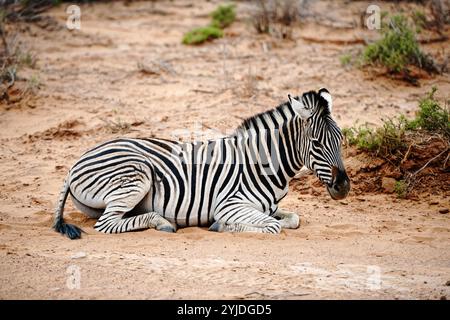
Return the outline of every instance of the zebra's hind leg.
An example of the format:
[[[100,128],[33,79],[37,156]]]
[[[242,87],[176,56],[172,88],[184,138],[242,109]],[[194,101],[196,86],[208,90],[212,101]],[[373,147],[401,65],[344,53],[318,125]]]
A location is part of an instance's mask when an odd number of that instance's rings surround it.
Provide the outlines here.
[[[300,219],[298,214],[294,212],[285,211],[281,209],[278,209],[274,215],[275,218],[279,218],[280,220],[279,221],[282,228],[292,229],[296,229],[299,227],[300,223]]]
[[[93,227],[98,231],[105,233],[120,233],[151,228],[155,228],[156,230],[168,232],[176,232],[176,230],[171,223],[156,212],[150,212],[127,218],[123,218],[124,212],[113,210],[104,213]]]
[[[170,232],[175,232],[176,230],[169,221],[164,218],[159,214],[155,212],[148,212],[129,217],[124,216],[129,212],[140,202],[147,193],[148,188],[144,189],[135,187],[134,189],[128,188],[125,193],[124,190],[118,189],[107,196],[106,201],[107,205],[104,212],[95,224],[94,229],[101,232],[108,233],[120,233],[150,228],[154,228],[161,231]]]
[[[209,229],[210,231],[223,232],[245,232],[268,233],[278,234],[281,230],[280,222],[274,218],[255,209],[248,206],[243,205],[239,206],[236,206],[230,210],[230,207],[227,208],[227,212],[220,212],[215,215],[215,221]]]

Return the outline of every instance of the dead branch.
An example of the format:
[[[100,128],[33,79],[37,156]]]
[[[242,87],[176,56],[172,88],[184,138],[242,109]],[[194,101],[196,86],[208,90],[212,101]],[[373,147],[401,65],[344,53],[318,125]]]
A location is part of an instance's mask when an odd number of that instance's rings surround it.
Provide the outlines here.
[[[446,149],[439,153],[439,154],[432,158],[423,166],[415,172],[414,171],[413,176],[417,175],[419,173],[423,170],[432,162],[438,158],[445,152],[449,151],[450,149],[448,148],[446,148]]]

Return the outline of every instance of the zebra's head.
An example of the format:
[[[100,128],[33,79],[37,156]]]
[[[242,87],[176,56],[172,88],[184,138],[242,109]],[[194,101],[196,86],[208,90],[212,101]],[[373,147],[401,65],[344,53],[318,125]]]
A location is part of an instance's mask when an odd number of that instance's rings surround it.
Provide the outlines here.
[[[332,99],[330,94],[327,89],[323,88],[317,92],[313,91],[307,92],[300,96],[293,97],[288,95],[290,104],[298,116],[297,122],[300,131],[298,145],[298,150],[303,164],[309,169],[313,171],[320,181],[326,184],[327,189],[331,197],[337,201],[346,197],[350,189],[350,182],[343,163],[341,155],[342,132],[331,116],[332,106]]]

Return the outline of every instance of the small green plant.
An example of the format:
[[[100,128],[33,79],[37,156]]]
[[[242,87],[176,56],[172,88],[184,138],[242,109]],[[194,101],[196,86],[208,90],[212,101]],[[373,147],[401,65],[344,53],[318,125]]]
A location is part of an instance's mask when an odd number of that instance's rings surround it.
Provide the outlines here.
[[[450,139],[450,112],[448,107],[443,108],[435,98],[434,95],[438,88],[433,87],[430,92],[423,98],[419,102],[419,109],[414,120],[410,124],[410,128],[421,128],[428,131],[440,133]]]
[[[450,138],[450,114],[449,109],[441,106],[434,96],[437,90],[434,86],[431,91],[423,98],[419,102],[419,108],[414,119],[409,120],[403,115],[390,119],[384,120],[382,127],[372,128],[366,124],[358,127],[343,128],[342,133],[344,136],[347,144],[356,146],[359,149],[370,152],[382,157],[393,157],[400,161],[404,152],[408,149],[408,142],[406,138],[408,134],[418,130],[425,130],[431,133],[444,135],[445,137]]]
[[[28,67],[33,68],[36,66],[36,57],[30,52],[24,51],[26,52],[20,52],[18,55],[18,61],[19,65],[23,65]]]
[[[10,8],[12,3],[8,2],[4,8],[0,9],[0,41],[2,44],[0,47],[0,102],[4,101],[8,104],[21,100],[28,93],[34,93],[39,86],[35,84],[34,79],[28,79],[25,89],[19,87],[19,90],[12,90],[16,83],[26,79],[17,76],[23,67],[35,67],[36,59],[34,55],[30,52],[25,50],[19,42],[15,41],[16,35],[11,30],[15,29],[7,28],[6,27],[9,22],[8,17],[9,11],[6,10]],[[11,95],[11,91],[15,92]]]
[[[348,54],[345,54],[340,57],[340,61],[341,65],[345,67],[346,66],[350,65],[352,62],[352,55],[347,53]]]
[[[372,152],[378,155],[392,155],[399,151],[404,150],[407,146],[404,140],[404,137],[408,127],[409,123],[407,119],[403,117],[399,117],[397,118],[384,120],[383,125],[377,128],[370,128],[367,124],[359,126],[358,128],[345,128],[342,132],[346,140],[349,145],[354,145],[358,148],[365,151]]]
[[[28,88],[33,91],[37,89],[41,86],[41,81],[38,75],[34,74],[28,79],[27,84]]]
[[[131,124],[125,121],[124,121],[119,117],[117,117],[115,121],[107,120],[103,120],[105,123],[105,128],[111,133],[115,133],[113,134],[120,133],[126,133],[130,131],[131,129]]]
[[[182,42],[189,45],[194,44],[200,44],[205,42],[209,40],[223,37],[223,31],[220,29],[212,26],[208,26],[206,27],[200,27],[192,30],[186,33],[183,38]]]
[[[233,23],[236,17],[235,8],[236,7],[232,4],[228,5],[221,5],[215,10],[211,13],[212,20],[211,25],[217,28],[223,29],[227,27]]]
[[[399,180],[398,182],[397,180],[394,186],[394,191],[400,199],[401,198],[406,198],[406,197],[408,193],[408,183],[404,180]]]
[[[391,17],[389,23],[383,23],[381,30],[382,38],[376,42],[368,45],[364,50],[362,54],[362,58],[364,64],[379,65],[386,67],[390,73],[403,73],[408,74],[410,65],[416,66],[430,72],[438,72],[434,62],[430,57],[422,52],[417,41],[416,36],[417,30],[410,26],[406,17],[402,15],[396,15]]]
[[[415,10],[412,14],[412,19],[416,27],[417,31],[418,32],[419,32],[427,26],[427,21],[425,13],[421,10]]]
[[[228,27],[235,19],[236,14],[235,11],[235,7],[232,3],[231,5],[222,5],[212,12],[211,15],[212,21],[208,26],[204,27],[199,27],[192,30],[188,32],[183,36],[182,43],[188,45],[195,45],[203,43],[210,40],[223,37],[223,33],[222,29]]]

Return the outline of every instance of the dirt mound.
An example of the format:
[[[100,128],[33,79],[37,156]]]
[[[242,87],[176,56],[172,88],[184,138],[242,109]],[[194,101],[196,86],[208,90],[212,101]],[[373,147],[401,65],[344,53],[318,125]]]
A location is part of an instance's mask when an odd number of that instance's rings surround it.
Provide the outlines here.
[[[398,154],[385,157],[370,154],[353,147],[347,149],[348,157],[347,166],[352,182],[352,190],[357,194],[361,194],[369,192],[382,193],[391,193],[396,192],[400,197],[416,198],[422,194],[437,194],[448,195],[450,190],[448,182],[450,180],[449,159],[450,155],[449,142],[437,135],[432,135],[425,133],[414,133],[407,137],[409,146],[404,155],[400,159]]]
[[[82,135],[80,128],[84,123],[78,120],[70,120],[60,123],[58,126],[50,128],[42,132],[27,135],[28,142],[35,142],[41,140],[45,140],[78,138]]]

